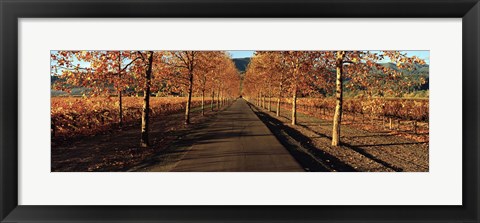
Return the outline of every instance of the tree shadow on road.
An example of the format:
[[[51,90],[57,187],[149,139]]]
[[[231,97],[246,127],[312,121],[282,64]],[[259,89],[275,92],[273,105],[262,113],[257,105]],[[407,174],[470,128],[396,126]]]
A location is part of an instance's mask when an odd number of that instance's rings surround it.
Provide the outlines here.
[[[299,131],[268,115],[258,110],[249,103],[250,107],[255,113],[277,138],[280,142],[297,160],[306,170],[314,172],[334,172],[338,171],[345,172],[356,172],[356,169],[349,165],[341,161],[337,158],[330,154],[313,146],[310,138],[304,135]]]

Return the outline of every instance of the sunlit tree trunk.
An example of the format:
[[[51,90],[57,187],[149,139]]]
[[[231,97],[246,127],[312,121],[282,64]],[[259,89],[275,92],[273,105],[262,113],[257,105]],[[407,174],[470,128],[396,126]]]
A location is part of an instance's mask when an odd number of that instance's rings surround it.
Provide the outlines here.
[[[205,94],[205,90],[202,90],[202,95],[201,104],[202,112],[202,116],[204,116],[204,102]]]
[[[268,102],[268,111],[271,112],[271,99],[272,99],[270,94],[269,93]]]
[[[272,89],[272,85],[270,81],[269,83],[268,96],[268,111],[271,112],[271,98],[272,100],[271,94],[272,90],[270,89]]]
[[[259,107],[262,107],[262,94],[260,91],[259,96]]]
[[[262,99],[262,106],[265,110],[267,108],[265,104],[266,95],[265,94],[261,95],[263,96]]]
[[[143,104],[142,115],[141,136],[141,141],[140,146],[143,147],[148,147],[149,145],[149,137],[148,139],[149,131],[149,111],[150,109],[149,104],[150,94],[151,76],[152,70],[153,56],[154,52],[153,51],[149,51],[148,63],[148,67],[146,72],[145,75],[145,85],[143,93],[144,93]]]
[[[223,91],[220,91],[220,107],[223,107]]]
[[[118,90],[119,100],[119,126],[122,127],[123,125],[123,115],[122,98],[122,90]],[[119,51],[119,63],[118,67],[119,71],[118,74],[120,80],[121,78],[121,70],[122,72],[121,63],[121,51]]]
[[[123,125],[123,114],[122,99],[122,91],[120,90],[118,91],[119,99],[119,126],[122,127]]]
[[[258,92],[257,95],[257,106],[260,106],[261,105],[260,98],[260,92]]]
[[[413,128],[414,134],[417,134],[417,122],[415,119],[413,122]]]
[[[283,86],[283,76],[281,73],[279,87],[279,92],[277,102],[276,115],[277,117],[280,116],[280,107],[282,94]]]
[[[298,69],[298,63],[299,65],[298,56],[296,59],[296,62],[294,66],[293,75],[294,87],[292,103],[291,123],[292,125],[296,125],[297,112],[296,107],[297,107],[296,103],[298,90],[298,86],[296,81]]]
[[[188,93],[188,97],[185,114],[185,124],[190,124],[190,114],[191,100],[192,96],[193,80],[193,68],[190,68],[189,75],[189,84]]]
[[[293,95],[292,104],[292,108],[291,123],[292,125],[296,125],[297,112],[296,109],[297,93],[297,89],[295,89]]]
[[[214,90],[212,88],[212,93],[211,97],[212,95],[211,100],[211,111],[215,110],[214,109],[215,94]]]
[[[219,98],[221,108],[222,106],[223,108],[224,103],[223,102],[223,92],[221,91],[219,95],[220,95]]]
[[[345,51],[337,51],[336,56],[336,103],[335,112],[333,120],[332,142],[332,146],[338,146],[340,143],[340,131],[342,111],[343,95],[343,82],[342,84],[343,79],[342,74],[343,76],[343,60],[345,55]]]
[[[220,88],[217,92],[217,99],[216,103],[217,105],[217,109],[220,109]]]
[[[279,97],[277,98],[276,113],[277,118],[280,114],[280,108],[281,98],[279,94]]]

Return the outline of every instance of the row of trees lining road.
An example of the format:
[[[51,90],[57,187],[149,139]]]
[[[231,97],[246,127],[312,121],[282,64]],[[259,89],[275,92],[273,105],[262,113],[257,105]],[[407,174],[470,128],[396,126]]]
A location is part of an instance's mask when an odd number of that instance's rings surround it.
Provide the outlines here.
[[[283,97],[292,97],[291,124],[296,126],[297,118],[297,100],[298,96],[315,98],[331,96],[335,97],[336,103],[333,120],[332,139],[332,145],[337,147],[340,143],[340,132],[342,113],[344,86],[353,91],[362,92],[363,95],[369,98],[385,95],[400,97],[414,87],[426,83],[424,78],[415,79],[405,73],[416,69],[417,65],[424,65],[425,61],[415,56],[410,57],[399,51],[383,51],[379,52],[361,51],[262,51],[256,53],[247,68],[243,83],[243,93],[246,97],[255,99],[271,111],[271,104],[272,98],[277,98],[276,115],[280,116],[280,105]],[[268,100],[268,106],[265,106],[265,100]]]
[[[190,124],[191,102],[193,94],[202,95],[202,115],[204,115],[205,104],[204,100],[207,93],[211,93],[212,101],[211,107],[213,111],[213,102],[216,96],[219,102],[224,100],[236,98],[239,94],[240,76],[233,62],[225,52],[219,51],[51,51],[51,74],[56,80],[52,85],[52,89],[69,92],[74,88],[83,88],[88,89],[86,100],[90,97],[99,96],[107,96],[118,95],[119,122],[120,127],[123,123],[123,111],[122,98],[125,93],[141,94],[143,98],[141,133],[141,147],[149,147],[149,129],[150,97],[154,92],[158,95],[186,94],[187,98],[185,109],[185,124]]]

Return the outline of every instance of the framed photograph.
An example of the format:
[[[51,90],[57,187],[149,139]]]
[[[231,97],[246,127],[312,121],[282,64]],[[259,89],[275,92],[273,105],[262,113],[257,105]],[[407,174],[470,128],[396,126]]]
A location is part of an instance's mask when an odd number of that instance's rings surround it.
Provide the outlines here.
[[[259,1],[165,1],[161,0],[135,1],[22,0],[1,2],[0,146],[1,151],[0,222],[187,222],[311,222],[479,222],[479,155],[478,151],[479,27],[480,6],[477,0],[457,1],[432,0],[400,1],[334,1],[330,0],[296,1],[287,0]]]

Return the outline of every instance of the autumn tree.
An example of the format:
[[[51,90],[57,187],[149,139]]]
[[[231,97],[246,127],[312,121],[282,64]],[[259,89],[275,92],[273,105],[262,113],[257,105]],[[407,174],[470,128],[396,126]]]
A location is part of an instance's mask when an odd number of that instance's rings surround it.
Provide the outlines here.
[[[273,65],[274,63],[273,72],[276,73],[276,78],[274,81],[277,85],[277,95],[276,112],[276,116],[279,117],[280,115],[281,109],[280,104],[281,106],[281,101],[282,99],[285,86],[286,76],[284,73],[286,69],[285,62],[283,55],[278,53],[274,53],[274,58]]]
[[[145,54],[144,61],[145,63],[145,75],[143,95],[143,101],[141,127],[141,141],[140,143],[141,147],[148,147],[149,145],[149,124],[150,102],[150,96],[151,92],[150,91],[151,83],[152,69],[153,63],[154,51],[149,51],[145,53],[140,54],[143,56]],[[146,56],[147,58],[146,60],[145,58]]]
[[[348,86],[352,88],[360,88],[365,91],[369,91],[369,97],[373,96],[373,90],[381,95],[386,91],[391,91],[395,86],[402,85],[409,85],[413,84],[408,78],[404,78],[403,72],[406,70],[411,70],[415,69],[415,64],[424,64],[424,61],[416,57],[408,57],[407,54],[399,51],[384,51],[380,52],[362,51],[338,51],[334,52],[326,52],[324,60],[328,60],[335,61],[336,79],[335,95],[336,103],[333,121],[332,138],[332,146],[338,146],[340,143],[340,129],[343,110],[343,88],[345,75],[349,80]],[[395,67],[386,66],[380,62],[385,60],[395,64]]]
[[[230,58],[224,57],[223,62],[224,66],[222,66],[222,69],[220,73],[220,77],[223,81],[222,80],[223,92],[223,101],[226,102],[231,100],[239,95],[240,95],[240,75],[234,63]]]
[[[117,92],[119,101],[119,118],[118,122],[121,127],[123,122],[122,92],[134,82],[133,77],[129,71],[132,66],[137,60],[142,58],[130,51],[52,51],[51,57],[52,61],[52,75],[60,77],[60,80],[54,86],[55,89],[70,92],[73,87],[82,87],[89,90],[91,95],[103,95],[110,96],[112,87]]]
[[[209,89],[214,90],[214,82],[215,78],[223,71],[224,64],[227,59],[225,53],[221,51],[208,51],[204,52],[200,52],[198,56],[202,59],[197,68],[195,74],[196,85],[201,94],[201,103],[202,115],[204,115],[205,103],[205,92]],[[212,104],[214,99],[212,97]],[[213,103],[212,108],[213,110]]]
[[[257,53],[253,59],[252,66],[250,67],[251,71],[256,73],[258,76],[258,84],[262,86],[263,91],[261,92],[262,98],[261,97],[262,103],[262,107],[266,108],[271,112],[271,103],[272,97],[274,90],[274,84],[276,77],[278,74],[275,69],[275,61],[276,52],[267,51],[263,51]],[[268,99],[268,103],[269,104],[265,105],[265,100],[266,96]]]
[[[332,146],[336,146],[339,145],[340,141],[340,130],[342,113],[343,99],[343,66],[345,55],[345,51],[337,51],[335,57],[336,55],[336,80],[335,95],[336,103],[334,116],[333,120],[332,141]]]
[[[161,60],[161,56],[153,51],[144,52],[142,51],[58,51],[51,54],[53,62],[52,70],[61,70],[61,81],[53,88],[69,91],[74,87],[83,87],[89,90],[91,96],[102,94],[110,97],[112,88],[118,94],[119,104],[119,124],[123,125],[123,113],[122,92],[127,88],[133,87],[135,91],[139,90],[143,91],[142,123],[141,128],[141,140],[140,144],[143,148],[148,146],[149,113],[150,109],[149,101],[152,75],[152,69],[154,66],[154,56],[159,55],[158,59]]]
[[[129,75],[129,68],[138,60],[142,58],[138,55],[129,51],[118,51],[117,70],[116,75],[119,77],[114,79],[113,83],[118,95],[119,100],[119,125],[122,126],[123,124],[123,113],[122,96],[125,89],[130,87],[134,81],[132,78],[132,75]],[[114,61],[115,57],[113,53],[112,58]]]
[[[185,124],[190,124],[190,118],[191,100],[193,92],[194,78],[194,72],[197,65],[199,59],[198,56],[199,52],[195,51],[172,51],[170,55],[172,57],[166,62],[171,66],[178,68],[177,79],[179,81],[186,87],[187,96],[187,100],[185,110]]]
[[[279,51],[273,52],[256,52],[247,69],[244,82],[244,92],[255,99],[257,106],[265,107],[264,101],[265,95],[270,95],[269,90],[276,88],[271,88],[271,82],[279,87],[275,90],[278,95],[277,104],[277,116],[279,115],[282,92],[289,93],[292,97],[291,124],[296,125],[297,98],[305,96],[314,97],[331,95],[332,91],[335,99],[335,105],[332,129],[332,146],[340,145],[340,129],[343,110],[343,103],[344,85],[352,91],[362,91],[368,97],[388,95],[401,96],[404,90],[426,82],[421,78],[416,81],[402,73],[407,70],[411,70],[425,62],[416,57],[410,57],[400,51]]]
[[[297,99],[299,94],[304,94],[310,91],[312,86],[311,84],[313,80],[315,67],[314,66],[315,61],[318,57],[316,52],[308,51],[283,51],[282,54],[283,58],[285,75],[287,79],[288,83],[288,90],[292,96],[291,123],[292,125],[296,125],[297,121]]]
[[[242,90],[243,90],[242,94],[250,95],[249,96],[249,98],[253,97],[253,101],[254,99],[256,105],[259,106],[260,104],[260,91],[262,90],[262,86],[258,83],[262,83],[261,78],[261,73],[257,71],[259,66],[262,66],[256,61],[261,61],[258,59],[257,52],[254,57],[251,60],[247,67],[244,78],[243,85],[244,86]]]

